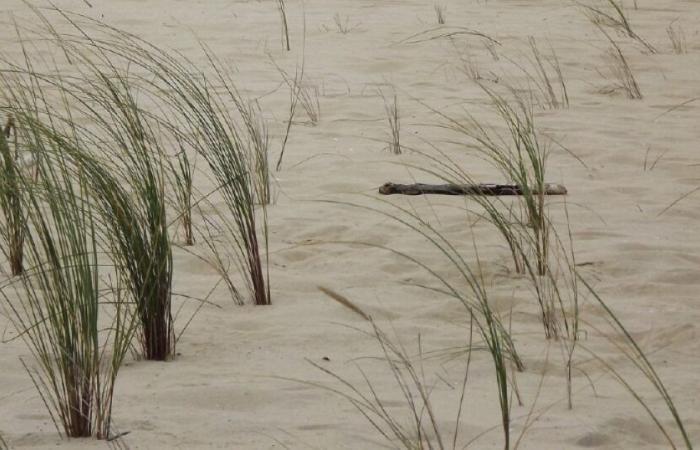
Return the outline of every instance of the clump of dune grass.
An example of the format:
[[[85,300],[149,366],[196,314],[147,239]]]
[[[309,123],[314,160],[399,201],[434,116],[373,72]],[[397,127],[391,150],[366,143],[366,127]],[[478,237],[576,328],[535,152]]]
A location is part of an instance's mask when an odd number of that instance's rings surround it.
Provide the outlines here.
[[[435,16],[436,14],[436,20],[439,25],[444,25],[446,22],[445,15],[446,9],[445,5],[444,5],[440,3],[435,3],[434,6]]]
[[[607,53],[608,61],[608,66],[612,79],[612,85],[604,89],[604,92],[616,92],[621,91],[630,99],[643,99],[642,93],[631,68],[622,50],[617,42],[600,26],[599,29],[607,39],[611,46]]]
[[[298,89],[298,94],[300,97],[300,103],[306,114],[309,119],[309,121],[312,126],[316,126],[319,122],[321,117],[321,109],[319,99],[319,90],[317,85],[305,83],[307,84],[301,84]]]
[[[502,174],[506,181],[521,186],[521,195],[510,197],[471,196],[469,200],[479,207],[471,213],[490,222],[503,237],[511,256],[516,273],[525,275],[529,280],[540,311],[542,325],[546,339],[576,339],[578,322],[578,292],[572,270],[573,251],[564,244],[565,240],[554,229],[545,195],[546,187],[547,163],[550,151],[550,143],[536,127],[532,105],[512,89],[510,98],[482,86],[501,125],[500,129],[489,125],[468,113],[466,117],[456,117],[433,109],[444,121],[442,126],[456,133],[457,138],[449,140],[469,150],[476,156],[488,162]],[[476,180],[448,155],[433,146],[438,155],[416,150],[429,161],[432,165],[413,165],[413,167],[452,184],[478,184],[484,180]]]
[[[22,195],[20,179],[22,169],[17,162],[18,154],[17,129],[14,117],[10,116],[0,134],[0,208],[2,212],[2,221],[0,225],[0,235],[3,241],[2,251],[9,262],[11,275],[16,276],[22,273],[23,269],[24,249],[24,243],[26,232],[25,214],[22,202]],[[10,140],[14,134],[14,140]],[[14,146],[14,152],[10,146]]]
[[[496,84],[499,83],[501,77],[490,70],[482,69],[477,54],[473,50],[474,47],[468,43],[464,44],[461,48],[458,45],[458,40],[454,39],[450,39],[450,43],[453,48],[456,57],[455,62],[457,70],[461,72],[470,80],[476,83],[488,82]],[[494,43],[487,40],[483,40],[484,48],[490,53],[491,57],[494,61],[498,61],[500,57],[497,54]]]
[[[387,99],[383,92],[379,91],[384,103],[384,107],[389,127],[390,137],[388,146],[389,150],[392,154],[398,155],[402,153],[401,138],[400,139],[401,131],[401,123],[397,96],[394,92],[393,99]]]
[[[96,192],[102,216],[109,228],[113,254],[125,285],[134,300],[140,323],[138,332],[144,358],[151,360],[166,360],[174,354],[174,329],[171,309],[173,271],[171,241],[168,229],[165,170],[165,149],[156,129],[138,104],[126,75],[116,70],[111,73],[103,73],[93,65],[98,79],[105,84],[92,84],[88,91],[81,93],[102,110],[98,123],[116,146],[110,149],[102,147],[119,179],[88,161],[86,171]],[[122,182],[128,190],[118,186]]]
[[[532,102],[545,109],[569,108],[568,91],[558,56],[551,46],[549,54],[543,54],[534,37],[530,36],[528,42],[531,53],[523,55],[528,64],[524,64],[515,58],[504,57],[525,76],[525,86],[518,86],[520,91],[529,92]],[[469,76],[480,85],[483,84],[482,80]],[[505,83],[511,91],[517,90],[509,83]],[[502,78],[507,78],[509,73],[503,73]]]
[[[629,37],[633,39],[642,45],[651,53],[657,53],[657,50],[649,43],[634,31],[626,12],[623,3],[619,0],[605,0],[603,3],[608,5],[609,9],[607,9],[602,6],[593,6],[581,3],[578,3],[584,10],[590,21],[599,27],[606,26],[621,30]]]
[[[552,241],[552,254],[541,275],[527,259],[532,256],[524,249],[532,245],[522,242],[533,237],[523,231],[528,225],[514,220],[503,224],[504,230],[517,236],[515,251],[519,253],[531,279],[536,299],[539,303],[546,337],[560,344],[564,361],[568,406],[573,409],[573,371],[580,371],[593,383],[574,356],[580,348],[584,351],[627,390],[642,406],[673,448],[677,448],[671,431],[651,404],[618,368],[621,355],[637,367],[662,397],[687,448],[691,448],[683,423],[672,399],[645,354],[617,317],[579,273],[571,229],[566,233],[559,233],[548,219]],[[549,407],[535,414],[536,403],[532,404],[516,443],[511,438],[512,406],[516,398],[521,405],[514,371],[524,369],[513,344],[510,326],[505,327],[500,318],[491,308],[476,242],[471,257],[466,256],[428,221],[421,218],[415,210],[378,199],[383,207],[363,206],[344,202],[340,204],[374,212],[397,222],[418,233],[445,258],[444,262],[428,265],[404,251],[371,244],[365,245],[386,250],[422,268],[439,283],[436,287],[423,283],[416,285],[431,292],[455,298],[464,303],[472,327],[482,341],[478,348],[489,353],[494,364],[494,376],[498,389],[505,448],[518,447],[528,429]],[[437,411],[432,403],[422,367],[417,365],[402,346],[389,339],[368,313],[343,295],[322,287],[324,293],[368,322],[372,328],[370,333],[379,343],[383,353],[380,357],[387,364],[399,390],[404,396],[403,409],[388,408],[386,393],[380,392],[363,371],[365,387],[357,385],[337,373],[317,364],[311,363],[340,385],[313,384],[338,394],[350,402],[390,444],[403,448],[446,448],[450,437],[436,419],[445,411]],[[439,165],[446,180],[474,180],[443,153],[428,160]],[[582,294],[592,295],[603,306],[603,314],[581,319]],[[599,356],[587,342],[582,342],[581,334],[587,341],[602,338],[619,350],[611,359]],[[497,199],[482,198],[479,204],[496,209],[493,217],[505,221],[508,217],[507,208]],[[613,328],[613,334],[603,333],[592,320],[600,317]],[[462,404],[466,401],[463,387],[459,395],[460,405],[454,421],[456,431],[460,426]],[[470,336],[466,350],[467,364],[475,347]],[[428,173],[441,174],[423,166],[416,167]],[[537,393],[543,388],[544,371]],[[452,276],[442,275],[448,266]],[[468,382],[468,368],[463,385]],[[568,208],[564,205],[568,225]]]
[[[175,351],[174,328],[172,312],[172,280],[173,274],[172,253],[165,207],[162,181],[155,178],[136,180],[142,170],[148,170],[149,164],[142,160],[143,167],[132,166],[129,182],[134,183],[133,188],[142,189],[141,197],[137,197],[135,202],[129,192],[118,186],[119,181],[94,165],[86,169],[91,177],[91,184],[96,190],[100,213],[108,229],[112,252],[120,278],[134,303],[139,320],[138,336],[142,355],[145,359],[162,361],[171,358]]]
[[[100,230],[114,264],[124,297],[133,303],[138,321],[137,333],[143,357],[150,360],[166,360],[174,354],[174,330],[171,310],[172,294],[172,252],[167,217],[165,143],[168,127],[143,108],[137,81],[129,72],[127,60],[108,50],[110,46],[95,40],[69,16],[59,11],[83,38],[65,37],[50,26],[37,31],[45,45],[59,51],[80,71],[78,76],[62,76],[59,70],[49,75],[30,69],[24,72],[31,78],[34,91],[41,87],[40,100],[47,109],[46,115],[51,121],[64,123],[71,132],[71,145],[64,145],[65,151],[72,151],[71,155],[90,188],[96,213],[101,222]],[[44,93],[50,89],[58,91],[58,105],[64,105],[64,112],[58,110]],[[79,126],[76,117],[89,117],[93,119],[90,127]],[[69,139],[56,133],[52,138],[66,143]],[[38,9],[37,14],[47,25],[51,22]]]
[[[481,86],[488,97],[492,106],[506,129],[505,137],[495,130],[483,124],[471,114],[462,119],[449,116],[441,112],[436,111],[446,122],[444,126],[466,139],[463,145],[488,162],[504,176],[506,181],[520,186],[523,194],[517,197],[516,209],[508,208],[508,213],[504,215],[490,200],[476,197],[486,209],[487,213],[506,240],[511,251],[516,271],[523,274],[526,269],[521,252],[517,249],[522,235],[514,232],[511,225],[516,219],[525,226],[526,238],[538,275],[545,275],[547,268],[550,242],[549,223],[545,198],[547,161],[550,151],[547,141],[542,139],[536,127],[532,107],[522,98],[514,94],[511,100],[489,88]],[[469,177],[465,172],[447,164],[443,164],[448,176]]]
[[[134,182],[130,188],[139,194],[137,206],[143,208],[133,220],[116,208],[123,203],[120,199],[108,198],[106,204],[120,220],[114,234],[118,237],[116,249],[125,254],[141,256],[141,250],[127,253],[130,244],[147,245],[137,264],[122,264],[131,276],[145,272],[156,278],[135,291],[158,300],[169,299],[172,276],[172,258],[163,198],[165,164],[163,160],[168,144],[194,152],[206,161],[216,183],[216,194],[221,197],[228,210],[225,226],[235,243],[232,249],[245,273],[244,281],[256,305],[270,304],[269,277],[263,259],[267,259],[267,212],[264,202],[258,214],[255,195],[256,148],[267,143],[263,136],[251,136],[251,130],[259,131],[257,113],[238,91],[220,60],[204,45],[202,50],[208,64],[208,73],[182,56],[175,56],[135,36],[94,20],[61,12],[62,17],[73,26],[78,34],[86,37],[79,52],[71,49],[72,41],[56,36],[73,58],[86,64],[96,77],[95,85],[88,85],[83,93],[90,101],[102,101],[99,105],[106,113],[100,123],[120,148],[127,148],[128,152],[113,152],[126,169],[126,179]],[[169,302],[156,301],[155,305],[163,318],[170,317]],[[172,336],[172,324],[165,320],[157,330]],[[85,59],[85,52],[103,64],[99,67]],[[144,276],[130,278],[134,284],[144,282]],[[130,230],[135,229],[147,233],[144,239]],[[95,88],[99,94],[90,94]]]
[[[255,205],[255,182],[250,168],[255,166],[247,156],[251,154],[246,148],[250,140],[245,140],[245,129],[236,124],[228,115],[216,113],[222,109],[215,97],[198,95],[207,91],[207,85],[197,87],[204,90],[197,93],[195,90],[178,92],[184,99],[195,99],[200,102],[198,105],[206,114],[197,118],[192,124],[195,129],[206,130],[206,140],[195,144],[208,163],[218,182],[221,194],[229,211],[230,216],[225,224],[236,243],[235,251],[246,276],[246,283],[255,305],[269,305],[271,301],[268,281],[270,272],[263,265],[263,258],[267,259],[268,251],[267,234],[267,210],[263,202],[259,219]],[[217,74],[218,80],[225,88],[230,98],[240,112],[246,111],[244,102],[233,86],[232,82],[224,72],[213,56],[209,54],[211,63]],[[262,168],[267,176],[268,166],[263,164]],[[252,153],[259,154],[260,148]],[[258,229],[258,219],[262,228]],[[252,142],[260,142],[253,138]]]
[[[71,131],[58,129],[40,119],[33,103],[25,103],[34,95],[24,92],[15,96],[18,101],[13,110],[23,123],[22,138],[28,148],[42,156],[38,161],[41,176],[37,182],[22,178],[28,225],[33,231],[26,237],[27,267],[21,277],[1,291],[12,322],[31,352],[33,362],[22,361],[59,431],[69,437],[85,437],[110,438],[112,402],[116,377],[123,360],[128,351],[135,327],[130,308],[121,299],[119,290],[103,284],[98,254],[100,250],[99,221],[90,203],[92,191],[88,180],[71,157]]]
[[[457,53],[460,63],[459,68],[467,77],[469,79],[475,82],[480,82],[483,78],[480,67],[471,52],[468,46],[462,51],[457,48],[456,43],[453,41],[451,42]]]
[[[210,78],[203,75],[200,68],[183,58],[177,58],[134,36],[111,32],[98,24],[120,46],[111,48],[117,56],[126,58],[130,64],[138,67],[150,75],[141,79],[142,88],[146,89],[165,106],[174,118],[170,122],[176,124],[177,137],[206,161],[217,183],[217,192],[222,198],[227,207],[229,215],[224,225],[236,243],[233,249],[245,273],[245,282],[255,305],[270,305],[269,274],[263,264],[263,259],[267,259],[267,210],[263,201],[258,215],[255,197],[256,167],[266,170],[268,166],[259,164],[260,158],[250,155],[260,155],[267,142],[258,125],[257,109],[249,107],[249,102],[245,101],[221,63],[208,48],[202,48],[213,74]],[[218,84],[215,91],[211,82]]]
[[[614,313],[579,272],[573,245],[573,236],[569,227],[567,238],[557,232],[547,214],[537,215],[545,221],[551,243],[546,246],[554,248],[555,260],[547,258],[542,265],[538,263],[536,272],[529,260],[529,253],[524,249],[537,245],[537,235],[522,231],[538,226],[531,221],[525,222],[509,220],[509,209],[498,199],[475,197],[476,202],[486,210],[486,216],[496,225],[512,246],[511,251],[521,263],[532,282],[535,296],[539,304],[546,338],[559,340],[565,356],[568,404],[572,408],[572,372],[575,366],[573,353],[579,348],[585,350],[604,366],[633,396],[643,407],[673,448],[677,448],[671,435],[648,403],[622,374],[615,369],[615,364],[602,358],[581,343],[580,336],[582,323],[596,331],[600,331],[588,320],[583,320],[580,315],[581,291],[585,289],[604,309],[603,319],[613,328],[614,334],[598,333],[620,350],[620,354],[633,363],[661,396],[668,408],[687,448],[692,448],[682,420],[666,388],[641,348]],[[475,182],[472,178],[445,155],[429,157],[440,169],[431,172],[453,182]],[[537,148],[537,138],[521,139],[524,134],[515,130],[528,129],[533,133],[535,128],[508,125],[508,129],[516,139],[515,147],[520,152],[528,152],[527,147]],[[500,110],[502,117],[511,117],[507,122],[535,124],[529,119],[513,119],[513,111],[498,95],[491,92],[490,96]],[[541,206],[534,189],[525,189],[523,202]],[[546,153],[534,152],[543,156],[530,161],[541,168],[543,175],[546,164]],[[472,123],[472,127],[482,130],[478,135],[483,136],[489,134],[484,126]],[[478,141],[483,148],[493,148],[488,144],[496,139],[482,139]],[[450,128],[464,131],[451,122]],[[542,186],[538,182],[529,186]],[[523,183],[527,183],[527,178],[521,178]],[[622,337],[625,345],[618,343]],[[568,208],[565,209],[568,224]],[[518,161],[517,157],[508,161]],[[532,198],[528,199],[528,190]]]
[[[569,102],[568,92],[558,57],[554,50],[550,45],[550,54],[546,58],[541,52],[534,37],[530,37],[528,42],[532,53],[532,57],[531,64],[535,70],[536,76],[529,76],[529,79],[533,82],[544,99],[547,106],[554,109],[561,108],[569,108]],[[529,72],[525,71],[526,75]]]
[[[343,34],[347,34],[359,28],[361,24],[357,23],[354,24],[350,22],[350,17],[346,15],[341,17],[340,13],[334,13],[333,20],[336,27],[337,32]]]
[[[677,25],[677,20],[673,20],[666,29],[674,54],[683,54],[687,53],[687,42],[684,30],[680,25]]]
[[[516,96],[512,103],[505,98],[487,89],[487,93],[500,117],[506,125],[511,138],[510,144],[504,145],[484,128],[474,124],[472,135],[484,156],[494,164],[504,175],[507,179],[521,187],[523,194],[517,198],[524,215],[522,222],[527,225],[538,275],[545,275],[549,256],[550,236],[549,223],[545,198],[547,161],[549,154],[549,148],[547,142],[541,138],[536,127],[532,109],[524,100]]]
[[[305,63],[303,59],[301,63],[295,70],[294,76],[292,76],[272,60],[275,66],[290,90],[291,104],[296,105],[300,105],[308,117],[310,125],[315,126],[318,124],[321,117],[321,111],[319,99],[319,90],[316,85],[305,82]],[[295,117],[291,113],[289,117]],[[295,111],[291,107],[290,111]]]

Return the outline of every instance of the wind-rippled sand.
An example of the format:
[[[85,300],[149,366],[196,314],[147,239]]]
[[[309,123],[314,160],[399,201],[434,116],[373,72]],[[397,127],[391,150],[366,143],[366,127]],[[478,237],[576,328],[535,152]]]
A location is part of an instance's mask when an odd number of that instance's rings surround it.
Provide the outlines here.
[[[538,127],[584,161],[587,167],[553,144],[548,179],[569,187],[567,201],[578,262],[601,294],[646,351],[666,385],[694,441],[700,442],[700,230],[700,191],[665,209],[700,184],[700,99],[700,50],[700,5],[697,1],[639,0],[637,11],[626,1],[634,29],[659,50],[653,56],[626,37],[612,33],[628,59],[644,97],[637,101],[607,90],[605,54],[609,44],[574,3],[557,0],[444,1],[448,27],[466,27],[496,38],[497,61],[480,39],[461,36],[415,42],[407,38],[437,26],[432,1],[293,0],[287,2],[292,52],[282,50],[277,2],[217,0],[91,0],[92,8],[77,0],[57,0],[60,8],[83,13],[204,63],[197,39],[206,43],[229,67],[240,90],[259,100],[272,132],[272,159],[276,159],[289,108],[289,93],[271,59],[291,73],[302,58],[302,29],[305,20],[305,82],[318,88],[321,114],[317,127],[298,122],[292,128],[281,171],[275,172],[277,201],[269,210],[273,307],[236,307],[222,287],[209,299],[221,308],[203,307],[178,344],[178,359],[169,363],[128,362],[119,375],[114,402],[114,427],[129,448],[326,449],[390,449],[353,406],[329,392],[288,378],[338,386],[307,359],[364,386],[360,365],[388,406],[403,414],[403,400],[386,365],[372,358],[382,354],[374,339],[352,328],[368,329],[361,319],[319,293],[318,284],[335,289],[365,309],[415,354],[419,334],[424,353],[439,352],[425,361],[426,383],[433,385],[433,405],[445,430],[453,430],[464,360],[450,360],[444,353],[468,340],[468,319],[462,304],[410,285],[431,282],[426,271],[385,250],[341,242],[361,242],[403,250],[432,266],[446,268],[444,259],[422,237],[380,214],[317,200],[356,202],[391,212],[387,205],[364,197],[386,181],[435,181],[406,165],[426,166],[426,158],[408,151],[398,157],[385,151],[388,129],[380,88],[389,97],[394,85],[401,110],[403,145],[431,153],[429,142],[443,149],[474,177],[484,181],[502,181],[486,163],[445,142],[455,135],[434,126],[440,120],[426,105],[450,115],[465,109],[485,123],[497,124],[483,93],[462,71],[468,60],[484,79],[527,86],[527,80],[511,61],[525,65],[529,35],[558,54],[572,105],[567,109],[535,109]],[[582,373],[574,373],[574,410],[566,409],[564,360],[558,343],[545,344],[531,287],[511,274],[509,254],[496,230],[482,221],[470,228],[464,213],[464,198],[392,198],[391,202],[414,210],[441,230],[473,261],[475,241],[490,294],[504,318],[512,311],[512,329],[528,369],[516,378],[524,407],[513,401],[513,433],[517,438],[537,396],[532,415],[540,415],[520,444],[521,449],[659,449],[669,447],[639,403],[598,365],[585,366],[596,392]],[[0,345],[0,427],[12,448],[106,448],[100,441],[61,441],[19,359],[30,356],[22,341]],[[466,395],[459,440],[463,443],[485,432],[470,448],[503,448],[496,385],[488,354],[475,352]],[[175,250],[175,291],[202,298],[219,277],[187,252]],[[28,8],[18,0],[2,0],[1,50],[18,56],[9,16],[29,17]],[[619,367],[672,430],[674,425],[658,396],[627,363]],[[675,19],[687,36],[687,54],[673,54],[666,28]],[[203,193],[210,190],[211,182],[201,175],[196,182]],[[551,208],[560,219],[564,204],[554,198]],[[595,349],[614,361],[615,348]],[[180,326],[197,304],[184,307]],[[590,304],[584,307],[582,315],[600,313]],[[349,32],[337,31],[336,13]],[[296,121],[308,121],[301,108]]]

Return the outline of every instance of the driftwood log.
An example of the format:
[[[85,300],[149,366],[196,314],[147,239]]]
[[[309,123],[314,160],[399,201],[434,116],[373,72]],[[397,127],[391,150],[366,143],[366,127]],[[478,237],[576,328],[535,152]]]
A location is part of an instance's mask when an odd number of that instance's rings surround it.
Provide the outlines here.
[[[513,184],[469,184],[465,185],[447,184],[436,185],[419,183],[413,184],[400,184],[388,182],[383,185],[379,188],[379,193],[385,195],[399,194],[406,195],[440,194],[443,195],[473,195],[496,196],[514,196],[523,194],[521,187]],[[544,195],[567,195],[567,190],[565,186],[557,184],[546,184]]]

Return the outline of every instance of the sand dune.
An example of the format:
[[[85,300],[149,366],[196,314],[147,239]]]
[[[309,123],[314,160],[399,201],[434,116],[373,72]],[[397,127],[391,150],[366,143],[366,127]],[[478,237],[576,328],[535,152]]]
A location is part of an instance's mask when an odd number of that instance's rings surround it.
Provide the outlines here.
[[[433,386],[432,401],[444,430],[453,430],[464,360],[447,356],[467,343],[469,318],[460,302],[413,286],[433,282],[425,270],[378,246],[399,249],[451,275],[444,258],[423,237],[381,214],[321,200],[358,203],[391,213],[391,206],[371,198],[383,182],[437,181],[409,166],[427,166],[426,157],[409,149],[432,152],[429,142],[442,149],[476,179],[491,182],[503,181],[493,167],[464,151],[430,108],[455,116],[466,110],[486,123],[498,124],[484,94],[464,72],[465,63],[486,79],[526,87],[531,84],[516,64],[527,65],[528,36],[556,52],[568,87],[569,109],[534,108],[538,128],[568,149],[552,144],[548,172],[549,181],[566,185],[571,228],[581,269],[649,355],[673,398],[694,443],[700,441],[700,345],[698,341],[700,317],[700,191],[670,205],[700,185],[700,100],[700,46],[700,2],[688,0],[638,0],[638,9],[624,1],[636,31],[659,50],[653,55],[629,38],[613,32],[635,74],[644,98],[632,101],[619,92],[609,93],[605,54],[610,44],[572,1],[444,0],[448,31],[465,27],[493,37],[496,59],[481,39],[464,35],[424,40],[411,37],[437,27],[432,1],[288,0],[292,52],[282,50],[279,16],[274,1],[192,0],[89,0],[57,0],[57,6],[93,17],[204,63],[197,39],[206,43],[231,70],[238,87],[250,98],[258,98],[272,133],[272,159],[276,159],[287,118],[289,93],[271,59],[291,73],[304,56],[306,82],[318,89],[321,115],[316,127],[300,108],[276,182],[276,201],[269,209],[272,307],[236,306],[222,286],[209,298],[216,306],[202,308],[178,344],[178,358],[165,364],[128,360],[117,381],[114,408],[115,432],[129,432],[119,441],[130,448],[331,449],[392,448],[349,402],[311,384],[340,385],[308,362],[312,362],[365,387],[362,371],[398,415],[405,414],[403,399],[374,339],[354,329],[370,330],[363,320],[317,291],[320,284],[343,294],[372,315],[379,325],[416,355],[419,335],[423,352],[436,352],[424,361],[426,382]],[[520,443],[520,449],[661,449],[669,446],[642,407],[603,367],[580,352],[581,371],[574,374],[574,409],[567,410],[564,362],[558,342],[545,342],[536,302],[525,278],[513,276],[509,254],[495,228],[481,220],[469,228],[463,198],[394,197],[389,201],[415,211],[456,243],[468,261],[474,261],[474,241],[495,310],[509,320],[527,368],[516,379],[524,405],[512,404],[514,442],[533,407],[538,417]],[[20,339],[0,345],[0,430],[11,448],[105,448],[104,441],[60,439],[19,359],[30,356]],[[475,352],[460,427],[461,445],[481,435],[469,448],[503,448],[493,367],[484,352]],[[204,296],[219,277],[196,258],[176,248],[174,291],[193,296]],[[613,345],[592,344],[599,355],[614,361],[680,441],[671,418],[657,394],[630,365],[620,360]],[[0,48],[11,57],[19,56],[10,17],[31,17],[20,0],[0,1]],[[380,91],[398,98],[405,152],[397,156],[386,151],[389,130]],[[687,54],[674,54],[666,30],[675,19],[687,38]],[[593,321],[603,314],[590,298],[580,310]],[[554,220],[565,228],[562,202],[551,201]],[[0,324],[8,337],[14,333],[7,319],[0,316]],[[206,193],[212,182],[200,176],[200,190]],[[338,32],[335,14],[351,29]],[[182,317],[192,313],[196,305],[186,305]]]

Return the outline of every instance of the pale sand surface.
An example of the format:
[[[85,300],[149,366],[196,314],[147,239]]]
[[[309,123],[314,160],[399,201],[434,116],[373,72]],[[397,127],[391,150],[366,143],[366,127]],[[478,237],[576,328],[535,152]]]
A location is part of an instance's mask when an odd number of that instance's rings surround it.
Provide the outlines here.
[[[468,320],[462,304],[405,284],[430,282],[424,270],[386,251],[333,242],[368,242],[406,251],[437,268],[445,262],[419,235],[376,213],[317,201],[324,199],[358,202],[390,210],[359,194],[373,194],[384,181],[433,181],[400,163],[425,165],[425,159],[415,154],[391,155],[383,149],[388,130],[378,84],[397,86],[405,144],[429,151],[422,138],[439,146],[452,135],[434,126],[438,117],[412,98],[448,113],[458,113],[463,103],[479,119],[494,123],[479,89],[460,72],[456,48],[444,39],[408,45],[399,41],[435,26],[433,2],[425,0],[379,1],[307,0],[306,5],[306,78],[320,88],[321,119],[317,127],[294,125],[278,181],[278,201],[269,210],[273,307],[236,307],[221,288],[210,299],[221,308],[203,308],[178,344],[178,359],[164,364],[129,361],[120,373],[114,400],[115,429],[130,432],[122,441],[131,448],[342,449],[390,448],[350,404],[325,390],[280,378],[337,384],[307,362],[308,358],[362,386],[358,364],[391,406],[402,404],[393,379],[383,363],[364,358],[381,354],[373,339],[349,327],[366,327],[360,319],[323,296],[316,286],[328,286],[356,301],[414,352],[418,334],[426,352],[465,344]],[[700,443],[700,193],[690,196],[659,217],[666,206],[700,184],[700,100],[663,114],[678,104],[700,96],[700,1],[639,0],[639,11],[628,11],[638,32],[660,49],[657,55],[644,54],[627,39],[619,37],[645,97],[640,102],[600,92],[606,44],[590,21],[570,2],[555,0],[490,0],[486,5],[472,0],[446,1],[448,25],[469,27],[494,37],[501,43],[497,53],[522,62],[528,36],[550,41],[560,58],[572,105],[566,110],[537,110],[538,125],[586,162],[586,169],[559,148],[553,148],[548,181],[566,184],[578,261],[586,263],[585,272],[645,349],[671,393],[694,441]],[[403,198],[391,198],[392,202],[415,209],[463,247],[465,257],[473,262],[472,236],[477,243],[491,297],[505,315],[513,308],[512,328],[528,369],[516,379],[525,405],[513,405],[513,434],[517,437],[536,396],[544,368],[546,374],[536,408],[549,407],[519,444],[522,449],[619,448],[649,449],[669,447],[638,403],[599,367],[588,367],[597,395],[579,372],[574,379],[574,410],[566,409],[563,359],[558,345],[550,346],[548,361],[534,298],[527,282],[509,274],[510,258],[494,228],[482,222],[468,229],[461,198]],[[301,57],[302,4],[288,1],[292,53],[281,51],[279,14],[273,1],[191,0],[91,0],[92,8],[77,0],[57,0],[58,6],[94,17],[203,62],[196,38],[201,39],[230,66],[239,89],[260,100],[274,137],[272,147],[275,158],[288,109],[288,93],[266,52],[290,72]],[[19,359],[29,354],[22,341],[0,345],[0,429],[13,448],[105,448],[105,442],[60,440]],[[462,443],[490,429],[469,448],[503,448],[493,368],[483,352],[474,355],[460,434]],[[449,434],[453,428],[463,362],[431,359],[425,362],[427,382],[434,383],[434,407]],[[202,297],[218,279],[215,273],[194,257],[175,250],[175,291]],[[483,71],[523,84],[525,79],[503,58],[496,63],[478,40],[456,39],[459,48],[471,42],[473,56]],[[17,55],[7,13],[28,17],[27,8],[18,0],[1,0],[0,47]],[[619,366],[672,430],[674,425],[657,395],[628,364]],[[444,145],[469,173],[485,181],[501,181],[485,163]],[[665,28],[677,17],[686,32],[689,54],[673,55]],[[336,32],[333,17],[337,12],[356,28],[345,34]],[[647,149],[652,160],[664,153],[654,170],[642,170]],[[597,350],[605,357],[620,361],[611,346]],[[199,177],[201,191],[208,191],[205,177]],[[598,314],[586,305],[583,314]]]

